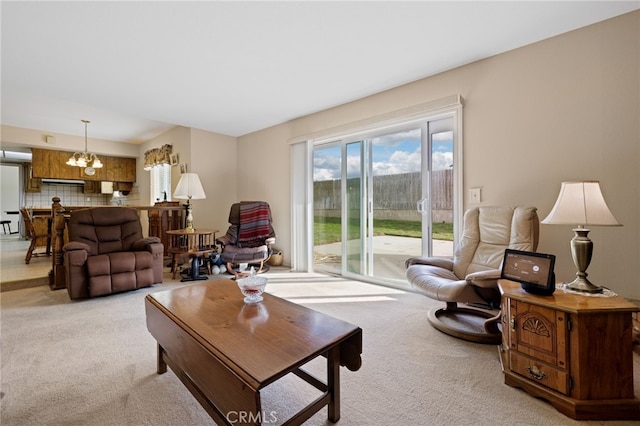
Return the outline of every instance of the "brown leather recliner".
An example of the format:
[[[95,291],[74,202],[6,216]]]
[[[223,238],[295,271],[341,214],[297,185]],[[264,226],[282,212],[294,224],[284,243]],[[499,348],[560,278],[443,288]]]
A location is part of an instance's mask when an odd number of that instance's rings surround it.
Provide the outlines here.
[[[124,207],[99,207],[72,212],[68,224],[69,242],[63,246],[66,286],[71,299],[101,296],[150,286],[163,281],[163,259],[164,247],[158,237],[143,238],[141,223],[137,210]]]
[[[421,257],[410,258],[406,262],[407,269],[406,276],[412,288],[430,298],[446,302],[446,308],[436,308],[429,312],[428,319],[432,326],[445,333],[462,339],[480,343],[500,344],[502,336],[497,324],[499,317],[490,311],[458,306],[458,303],[475,303],[496,308],[500,305],[500,294],[496,283],[500,277],[500,270],[506,248],[533,251],[537,250],[539,234],[539,221],[536,207],[480,207],[471,209],[465,212],[462,236],[456,247],[453,259]]]

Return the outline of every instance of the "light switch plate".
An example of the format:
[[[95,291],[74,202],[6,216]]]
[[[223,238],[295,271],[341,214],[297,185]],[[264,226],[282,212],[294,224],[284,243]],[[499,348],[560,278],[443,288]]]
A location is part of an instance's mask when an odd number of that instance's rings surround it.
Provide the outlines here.
[[[477,187],[478,188],[471,188],[470,191],[470,198],[472,203],[479,203],[482,201],[481,198],[481,188]]]

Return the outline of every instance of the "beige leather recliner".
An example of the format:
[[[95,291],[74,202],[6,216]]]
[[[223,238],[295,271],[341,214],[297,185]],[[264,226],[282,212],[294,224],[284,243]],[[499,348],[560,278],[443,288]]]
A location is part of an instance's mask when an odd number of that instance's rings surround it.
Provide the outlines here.
[[[501,334],[497,324],[500,317],[489,311],[468,307],[459,307],[457,303],[479,303],[497,309],[500,303],[500,296],[497,285],[505,248],[529,251],[537,250],[539,234],[539,221],[536,207],[477,207],[465,212],[462,236],[455,249],[453,260],[444,258],[414,257],[406,261],[406,276],[412,288],[430,298],[446,302],[446,307],[432,310],[428,316],[429,322],[440,331],[456,337],[480,343],[500,344]]]

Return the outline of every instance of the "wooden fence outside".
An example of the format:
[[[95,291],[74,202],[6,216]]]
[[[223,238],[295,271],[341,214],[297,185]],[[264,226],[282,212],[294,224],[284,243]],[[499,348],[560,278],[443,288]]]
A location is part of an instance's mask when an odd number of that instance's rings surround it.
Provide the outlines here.
[[[416,203],[422,198],[421,189],[420,172],[378,176],[373,176],[373,207],[375,219],[388,219],[414,221],[420,221],[420,213],[417,212]],[[433,171],[431,177],[432,221],[437,222],[444,222],[451,223],[453,219],[453,173],[452,169]],[[342,203],[341,194],[341,179],[314,182],[314,214],[329,217],[339,217]],[[354,205],[358,205],[360,197],[360,178],[353,178],[348,180],[347,184],[356,190],[350,191],[353,198]]]

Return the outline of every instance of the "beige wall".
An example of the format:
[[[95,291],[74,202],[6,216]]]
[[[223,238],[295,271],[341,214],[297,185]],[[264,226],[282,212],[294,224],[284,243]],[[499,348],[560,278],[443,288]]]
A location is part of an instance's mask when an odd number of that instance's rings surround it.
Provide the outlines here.
[[[228,217],[231,204],[237,201],[237,182],[236,175],[238,167],[235,137],[195,129],[191,129],[191,150],[188,171],[197,173],[200,179],[207,198],[203,200],[193,200],[194,227],[219,229],[218,237],[226,232],[228,225]]]
[[[543,219],[554,204],[562,181],[587,179],[600,180],[605,197],[612,211],[624,227],[612,228],[594,228],[590,233],[595,245],[594,258],[587,272],[594,283],[606,286],[624,296],[640,299],[640,279],[636,269],[640,262],[640,205],[640,129],[640,12],[634,12],[459,68],[344,105],[238,138],[238,196],[243,199],[259,197],[270,202],[274,211],[274,226],[279,235],[278,246],[283,250],[286,263],[290,257],[289,139],[309,134],[454,94],[464,97],[464,181],[465,207],[469,206],[468,192],[470,187],[483,187],[483,205],[535,205]],[[574,236],[570,226],[541,225],[540,251],[556,254],[557,258],[556,272],[559,279],[569,280],[576,270],[570,258],[569,241]]]

